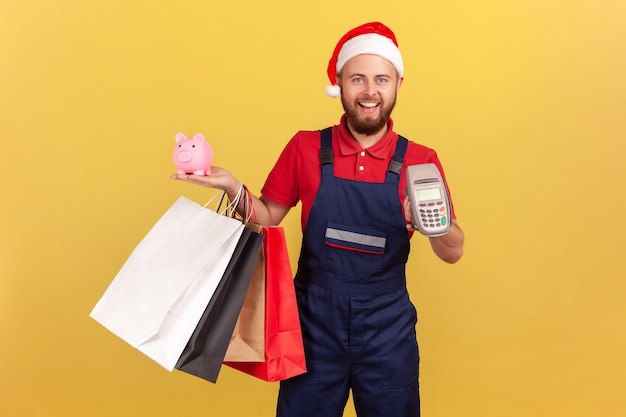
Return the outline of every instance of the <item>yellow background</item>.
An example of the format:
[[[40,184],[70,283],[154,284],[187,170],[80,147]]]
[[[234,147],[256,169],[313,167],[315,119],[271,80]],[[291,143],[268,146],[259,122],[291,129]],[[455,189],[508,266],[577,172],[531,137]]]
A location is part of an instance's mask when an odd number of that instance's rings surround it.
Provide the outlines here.
[[[332,1],[156,1],[0,0],[0,195],[0,416],[273,416],[277,387],[224,368],[216,385],[179,372],[168,373],[87,316],[136,244],[180,194],[204,203],[212,191],[168,180],[174,168],[170,158],[176,132],[203,132],[216,151],[215,165],[227,167],[257,193],[284,144],[299,129],[318,129],[339,121],[340,102],[324,96],[326,63],[337,40],[347,29],[369,20],[382,20],[396,31],[407,69],[394,118],[399,133],[438,150],[446,170],[466,242],[465,257],[453,267],[437,261],[421,237],[414,238],[409,268],[410,290],[420,315],[418,330],[422,358],[421,389],[425,416],[622,416],[626,414],[625,250],[626,172],[626,4],[622,0]],[[297,209],[285,220],[293,266],[298,256],[300,235]],[[350,404],[345,415],[355,415]]]

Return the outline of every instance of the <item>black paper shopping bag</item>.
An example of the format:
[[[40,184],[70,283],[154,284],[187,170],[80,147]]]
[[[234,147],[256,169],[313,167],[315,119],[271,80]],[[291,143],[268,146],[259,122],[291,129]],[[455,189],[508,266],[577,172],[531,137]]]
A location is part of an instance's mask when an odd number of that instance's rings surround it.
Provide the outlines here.
[[[263,234],[255,232],[249,227],[245,227],[221,281],[211,299],[189,341],[175,367],[181,371],[191,374],[211,382],[216,382],[220,370],[250,283],[251,277],[263,243]]]

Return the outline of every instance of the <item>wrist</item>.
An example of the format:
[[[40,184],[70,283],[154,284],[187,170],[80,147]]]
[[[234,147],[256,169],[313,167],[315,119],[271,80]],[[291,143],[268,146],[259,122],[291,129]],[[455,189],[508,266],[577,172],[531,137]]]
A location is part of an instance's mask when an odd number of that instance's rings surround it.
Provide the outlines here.
[[[240,191],[243,186],[243,185],[240,181],[233,177],[232,178],[232,179],[224,191],[225,191],[231,200],[231,201],[235,199],[240,192]]]

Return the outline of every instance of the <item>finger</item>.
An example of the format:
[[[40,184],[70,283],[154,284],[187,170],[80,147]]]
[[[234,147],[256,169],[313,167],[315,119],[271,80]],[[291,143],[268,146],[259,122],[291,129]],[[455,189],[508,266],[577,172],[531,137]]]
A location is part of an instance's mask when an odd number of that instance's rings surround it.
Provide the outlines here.
[[[187,181],[191,180],[191,175],[189,174],[184,174],[176,173],[178,174],[174,174],[169,177],[173,180],[182,180]]]

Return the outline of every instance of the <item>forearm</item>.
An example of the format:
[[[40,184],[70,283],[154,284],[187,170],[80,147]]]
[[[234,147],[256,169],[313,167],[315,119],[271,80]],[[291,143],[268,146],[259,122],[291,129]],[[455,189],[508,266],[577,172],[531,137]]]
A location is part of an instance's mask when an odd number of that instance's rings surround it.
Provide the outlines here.
[[[247,190],[242,197],[237,208],[237,212],[248,222],[257,223],[264,226],[274,226],[278,225],[288,210],[287,208],[283,211],[273,203],[263,197],[256,197]]]
[[[453,264],[457,262],[463,255],[464,235],[462,230],[454,220],[448,233],[442,236],[429,238],[431,246],[436,255],[445,262]]]
[[[247,221],[259,224],[265,226],[277,226],[290,209],[277,204],[261,196],[260,198],[254,195],[241,183],[233,178],[229,186],[225,187],[224,191],[228,194],[230,201],[234,201],[241,191],[241,195],[236,210],[239,215]]]

